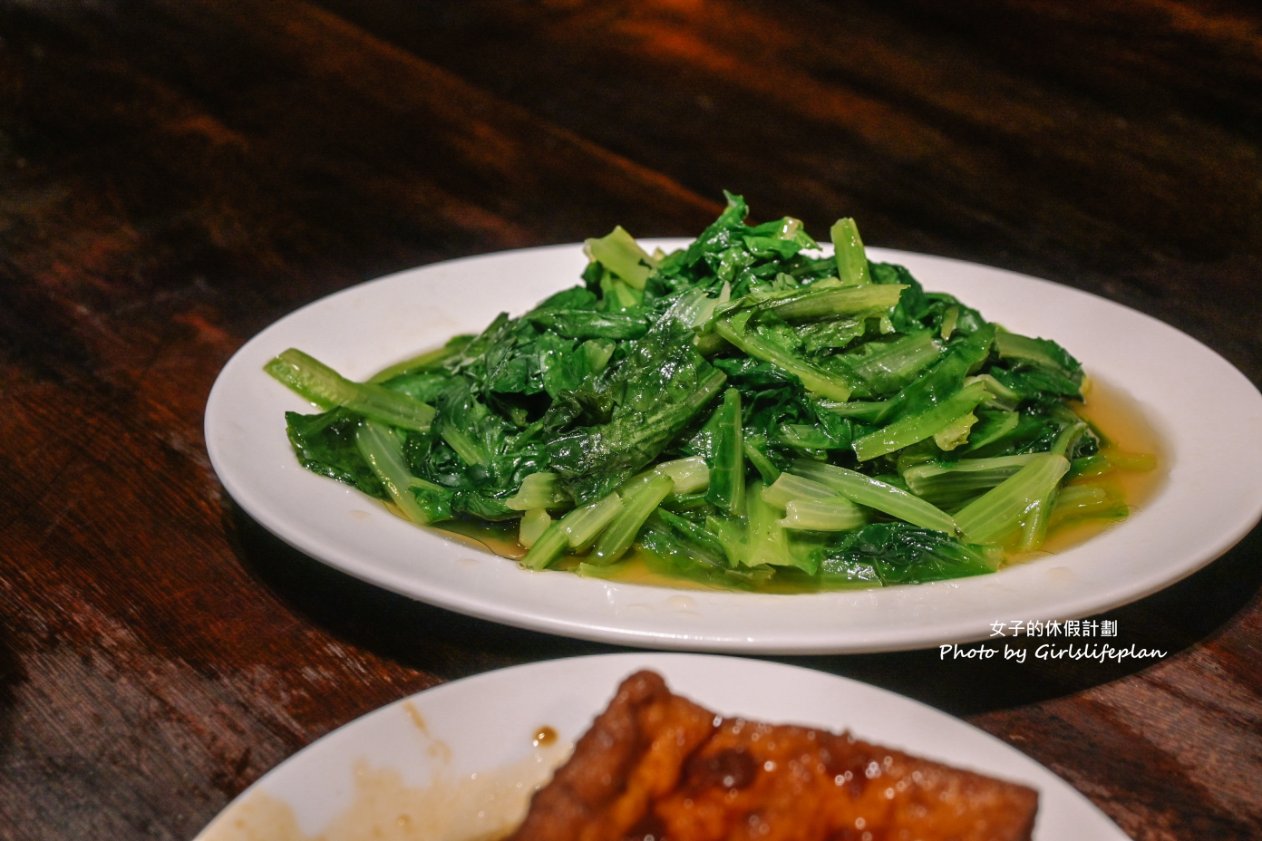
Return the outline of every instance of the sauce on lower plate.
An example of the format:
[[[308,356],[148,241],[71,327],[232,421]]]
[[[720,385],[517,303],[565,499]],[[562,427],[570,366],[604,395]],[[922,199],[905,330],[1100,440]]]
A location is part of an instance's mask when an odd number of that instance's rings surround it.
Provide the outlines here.
[[[329,804],[289,800],[261,789],[244,794],[207,828],[197,841],[358,841],[369,838],[379,841],[492,841],[506,836],[525,814],[532,794],[567,756],[572,746],[549,725],[537,727],[527,742],[534,749],[524,760],[488,770],[460,775],[451,770],[456,760],[444,744],[424,733],[429,749],[417,753],[429,759],[427,779],[411,783],[399,769],[375,766],[362,759],[354,764],[353,785],[323,822],[304,812],[326,810]],[[441,743],[443,750],[431,749]]]

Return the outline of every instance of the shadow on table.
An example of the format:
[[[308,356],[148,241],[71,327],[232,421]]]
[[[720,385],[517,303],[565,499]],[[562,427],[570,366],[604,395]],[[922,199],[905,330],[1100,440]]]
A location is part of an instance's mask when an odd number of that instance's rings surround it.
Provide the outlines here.
[[[952,651],[929,650],[875,654],[798,656],[768,658],[849,677],[915,698],[952,714],[966,716],[1041,702],[1121,679],[1180,654],[1211,637],[1258,597],[1262,584],[1262,530],[1258,528],[1216,562],[1183,581],[1141,601],[1092,617],[1096,623],[1114,622],[1115,635],[1105,636],[1098,628],[1091,636],[1006,636],[963,645]],[[303,554],[276,538],[235,507],[231,513],[246,567],[291,608],[340,638],[405,665],[452,679],[521,662],[622,650],[617,647],[522,630],[432,607],[355,579]],[[1115,649],[1158,652],[1158,656],[1098,659],[1092,652],[1107,644]],[[977,650],[994,649],[989,659],[978,659]],[[1000,622],[1021,617],[996,617]]]
[[[1140,601],[1089,618],[1096,630],[1089,636],[1052,636],[1046,634],[998,637],[944,651],[937,649],[887,654],[799,658],[792,662],[860,680],[915,698],[950,713],[965,716],[1045,701],[1116,681],[1187,653],[1190,649],[1215,637],[1235,617],[1262,598],[1262,530],[1260,526],[1223,557],[1186,579]],[[1109,656],[1105,645],[1117,650],[1141,656]],[[1104,622],[1114,623],[1115,636],[1102,635]],[[990,648],[996,653],[984,660],[974,651]],[[1005,648],[1015,652],[1006,660]],[[1003,621],[1021,617],[995,617]]]
[[[452,679],[520,662],[610,651],[610,647],[504,626],[434,607],[366,583],[312,558],[281,541],[234,505],[229,517],[245,567],[290,608],[342,640],[404,665]]]
[[[14,744],[15,708],[18,687],[27,680],[27,674],[17,653],[14,649],[13,637],[3,618],[0,616],[0,768],[5,766],[5,752]]]

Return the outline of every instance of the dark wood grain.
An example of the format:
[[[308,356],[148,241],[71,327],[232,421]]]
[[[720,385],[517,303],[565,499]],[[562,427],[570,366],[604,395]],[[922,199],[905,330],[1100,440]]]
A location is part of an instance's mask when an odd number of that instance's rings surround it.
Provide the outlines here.
[[[212,474],[201,430],[206,395],[220,367],[252,334],[300,304],[388,271],[489,250],[578,240],[621,224],[639,235],[690,235],[722,206],[724,188],[744,194],[762,219],[792,213],[818,231],[841,214],[857,216],[869,243],[979,260],[1092,291],[1164,320],[1217,350],[1256,384],[1262,381],[1258,272],[1262,271],[1262,15],[1249,2],[1007,3],[710,1],[413,3],[400,0],[167,0],[34,3],[0,0],[0,682],[0,838],[189,838],[236,794],[281,759],[353,717],[413,691],[504,665],[607,649],[602,646],[519,632],[427,607],[352,581],[283,545],[236,508]],[[1217,562],[1168,590],[1111,613],[1124,640],[1168,652],[1143,663],[944,664],[935,652],[807,658],[801,662],[898,690],[973,721],[1060,773],[1136,839],[1262,838],[1262,538],[1257,530]]]

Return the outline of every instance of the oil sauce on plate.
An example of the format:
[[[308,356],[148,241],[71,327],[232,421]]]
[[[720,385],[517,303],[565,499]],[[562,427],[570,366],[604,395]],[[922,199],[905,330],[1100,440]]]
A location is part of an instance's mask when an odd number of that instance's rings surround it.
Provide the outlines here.
[[[1099,475],[1085,475],[1071,480],[1070,485],[1099,487],[1111,497],[1120,500],[1131,514],[1140,509],[1157,494],[1169,473],[1169,456],[1159,434],[1146,419],[1144,411],[1124,392],[1114,385],[1092,380],[1086,384],[1084,402],[1076,408],[1077,414],[1093,426],[1104,439],[1102,455],[1117,464],[1119,468]],[[1040,557],[1060,552],[1079,544],[1115,525],[1119,520],[1102,518],[1065,522],[1051,528],[1044,544],[1032,557]]]
[[[287,800],[261,789],[246,794],[214,821],[196,841],[361,841],[367,837],[379,841],[493,841],[508,834],[526,813],[530,796],[565,758],[572,747],[549,726],[536,727],[528,739],[534,750],[525,760],[486,771],[459,775],[450,773],[450,753],[429,751],[431,774],[429,781],[419,785],[407,782],[400,770],[373,766],[362,760],[355,763],[349,803],[326,825],[310,832],[304,829],[297,810]]]

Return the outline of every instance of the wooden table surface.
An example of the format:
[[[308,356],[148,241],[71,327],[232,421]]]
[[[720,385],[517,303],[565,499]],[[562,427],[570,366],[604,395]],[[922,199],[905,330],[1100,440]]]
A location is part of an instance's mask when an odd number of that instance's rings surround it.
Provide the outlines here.
[[[639,236],[696,234],[721,208],[724,188],[745,195],[759,220],[791,213],[819,232],[841,214],[858,218],[867,243],[939,254],[1017,270],[1097,293],[1168,322],[1218,351],[1255,383],[1262,382],[1258,272],[1262,271],[1262,12],[1243,0],[1137,0],[1121,3],[745,0],[358,2],[347,0],[100,0],[93,3],[0,1],[0,714],[0,839],[188,839],[260,774],[323,734],[382,704],[453,679],[516,663],[616,649],[467,619],[365,586],[287,548],[234,506],[209,465],[202,428],[206,396],[222,364],[257,331],[305,302],[394,270],[493,250],[581,240],[621,224]],[[1169,589],[1108,613],[1124,643],[1165,650],[1165,657],[1124,663],[943,663],[936,651],[787,659],[903,692],[994,733],[1064,777],[1135,839],[1262,838],[1262,532],[1256,529],[1222,558]]]

